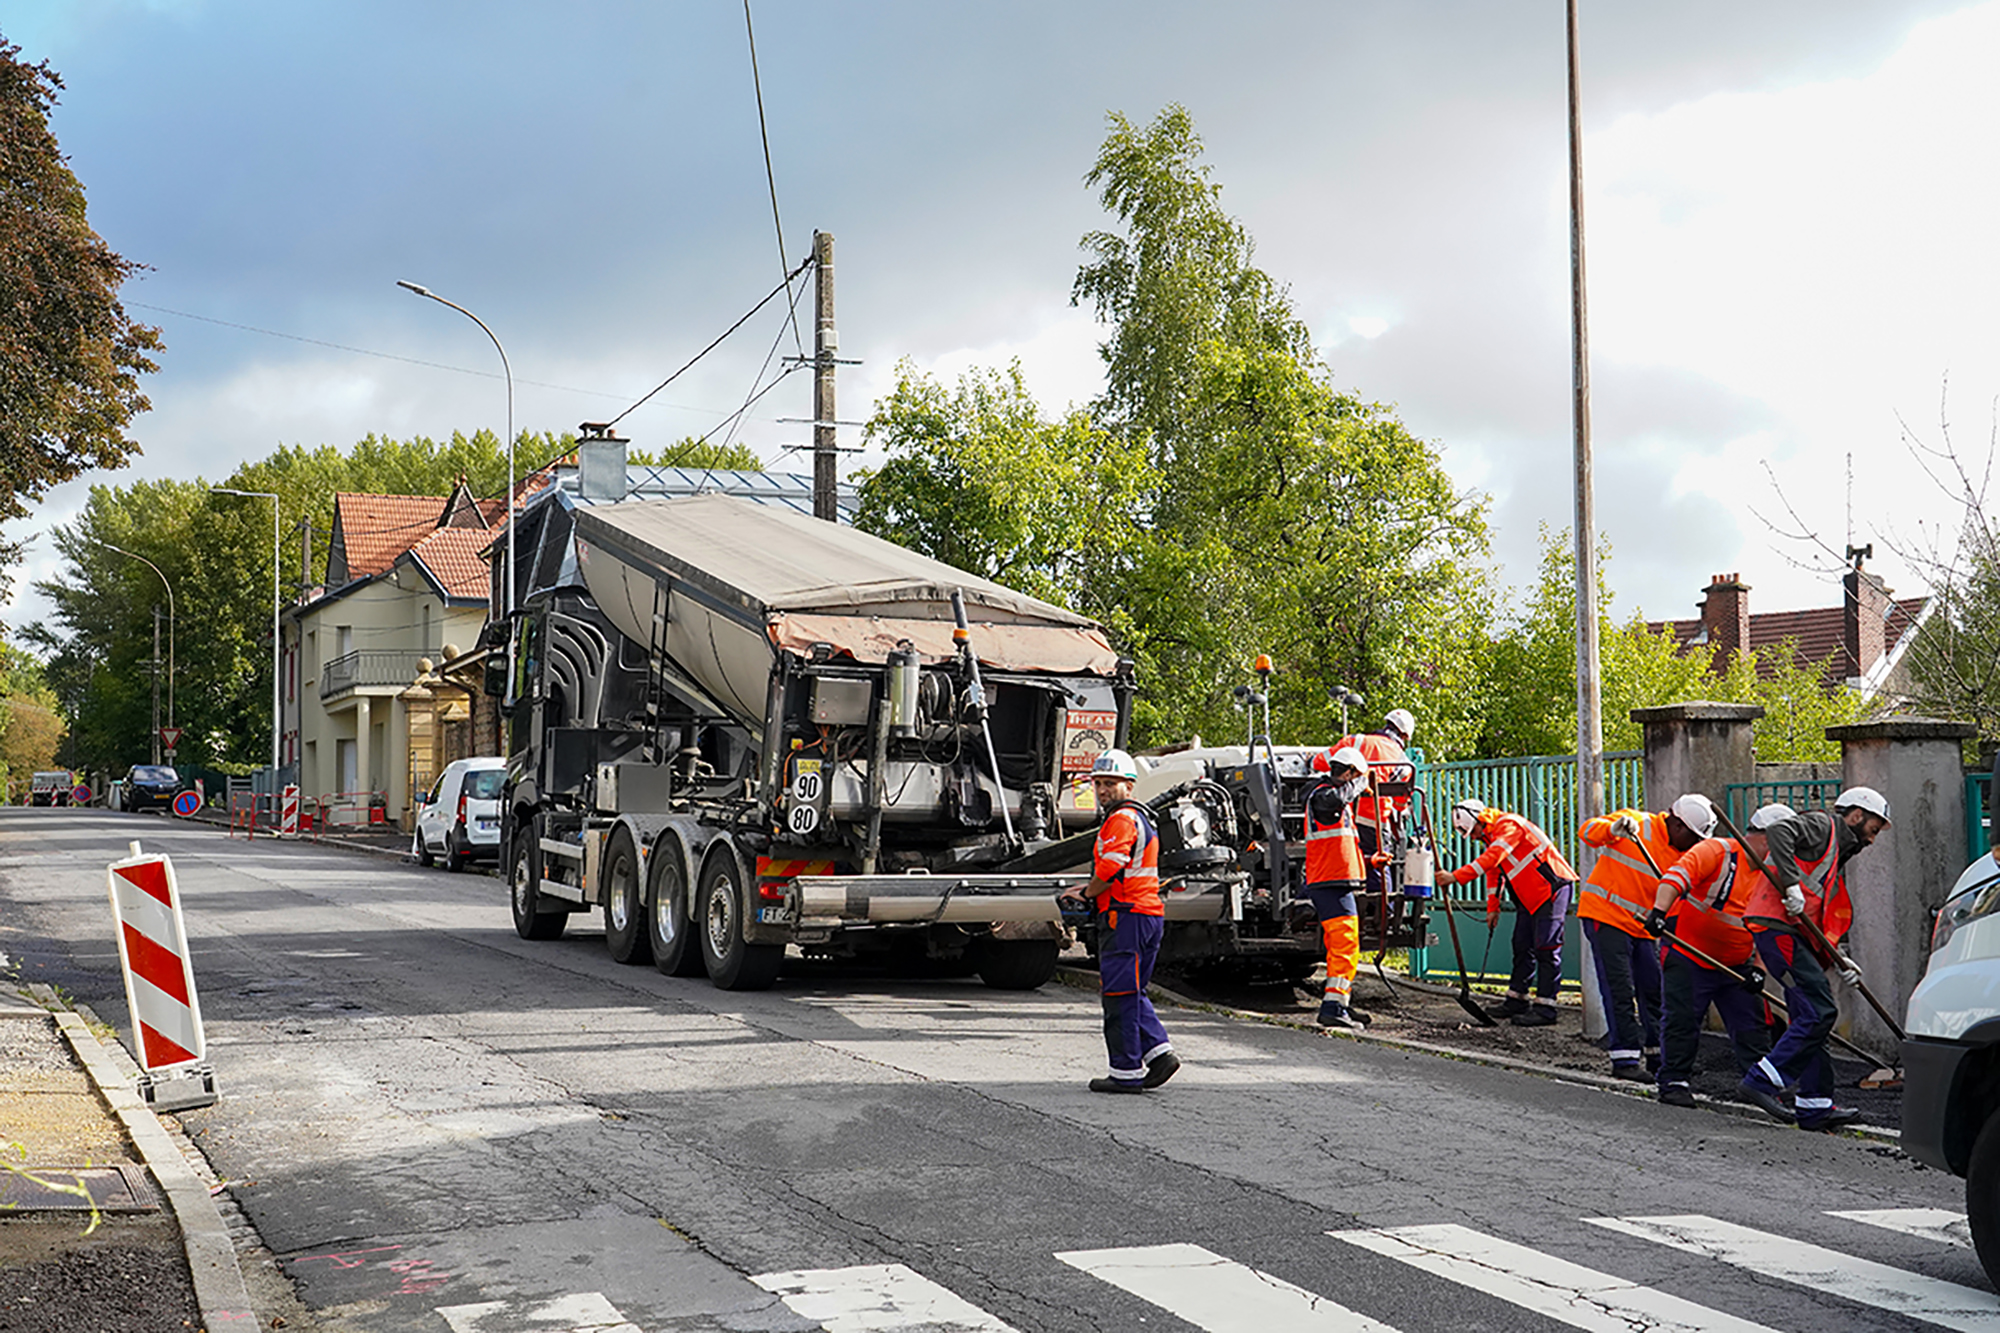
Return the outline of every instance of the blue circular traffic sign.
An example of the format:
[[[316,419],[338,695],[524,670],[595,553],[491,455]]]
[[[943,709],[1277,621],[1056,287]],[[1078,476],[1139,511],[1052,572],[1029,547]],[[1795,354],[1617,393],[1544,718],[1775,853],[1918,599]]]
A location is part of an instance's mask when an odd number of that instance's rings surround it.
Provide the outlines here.
[[[185,817],[195,815],[202,808],[202,798],[199,792],[191,790],[179,792],[174,799],[172,808],[176,814]]]

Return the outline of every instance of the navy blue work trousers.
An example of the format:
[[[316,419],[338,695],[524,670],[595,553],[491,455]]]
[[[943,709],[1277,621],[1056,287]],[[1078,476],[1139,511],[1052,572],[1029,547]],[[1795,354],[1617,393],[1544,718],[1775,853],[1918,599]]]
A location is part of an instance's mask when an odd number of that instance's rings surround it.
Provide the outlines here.
[[[1099,915],[1099,963],[1104,1030],[1111,1078],[1123,1080],[1143,1079],[1148,1061],[1172,1046],[1147,994],[1164,933],[1163,916],[1139,914],[1119,907]]]
[[[1662,965],[1664,1010],[1663,1053],[1658,1085],[1688,1084],[1696,1064],[1702,1023],[1711,1005],[1721,1017],[1730,1039],[1740,1074],[1748,1074],[1771,1048],[1763,1001],[1730,975],[1699,963],[1669,945]]]
[[[1662,978],[1659,943],[1649,936],[1635,936],[1612,925],[1587,919],[1582,924],[1590,942],[1599,993],[1610,1030],[1610,1058],[1614,1065],[1636,1064],[1646,1056],[1657,1066],[1662,1038]]]

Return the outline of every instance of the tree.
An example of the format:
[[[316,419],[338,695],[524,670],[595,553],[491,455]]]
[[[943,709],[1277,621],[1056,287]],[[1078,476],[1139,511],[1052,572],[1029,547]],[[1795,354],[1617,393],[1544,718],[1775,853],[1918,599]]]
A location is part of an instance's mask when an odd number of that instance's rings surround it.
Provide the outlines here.
[[[674,444],[658,451],[628,450],[628,462],[647,466],[698,469],[716,469],[762,471],[765,466],[761,458],[747,446],[739,444],[714,444],[697,437],[689,436]]]
[[[21,61],[19,47],[0,38],[0,313],[0,522],[19,518],[51,487],[91,469],[120,467],[140,446],[126,433],[130,421],[150,406],[139,388],[139,376],[158,368],[150,355],[162,348],[157,329],[130,322],[116,296],[123,280],[139,266],[115,253],[88,225],[83,188],[70,170],[47,121],[63,81],[47,64]],[[0,545],[0,566],[10,563],[19,548]]]
[[[44,680],[38,663],[23,651],[0,643],[0,791],[11,792],[18,780],[36,771],[53,769],[66,729],[56,697]]]

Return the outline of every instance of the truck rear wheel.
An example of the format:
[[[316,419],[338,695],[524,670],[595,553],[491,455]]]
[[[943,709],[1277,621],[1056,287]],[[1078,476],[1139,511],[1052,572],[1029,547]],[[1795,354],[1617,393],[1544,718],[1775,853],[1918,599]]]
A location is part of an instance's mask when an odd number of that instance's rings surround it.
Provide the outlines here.
[[[744,877],[737,855],[725,844],[718,844],[704,860],[700,882],[700,914],[697,924],[704,964],[714,986],[726,990],[761,990],[769,987],[776,979],[783,957],[782,945],[752,945],[743,937]]]
[[[513,841],[513,859],[510,871],[510,897],[515,928],[521,938],[532,940],[552,940],[560,938],[566,928],[568,917],[566,911],[541,911],[541,896],[537,887],[541,873],[541,857],[539,847],[539,821],[532,818],[524,822],[525,827],[517,827]]]
[[[649,889],[646,918],[654,966],[664,975],[690,978],[704,975],[705,969],[702,948],[696,939],[688,903],[687,878],[682,847],[678,839],[668,834],[658,838],[649,859]]]
[[[621,825],[611,835],[603,866],[603,907],[606,947],[613,960],[621,964],[642,965],[652,961],[651,943],[638,854],[629,830]]]
[[[1005,990],[1029,990],[1038,988],[1054,976],[1061,942],[1054,940],[1002,940],[989,938],[980,942],[978,953],[978,974],[990,988]]]
[[[1969,1158],[1966,1177],[1966,1211],[1975,1251],[1990,1280],[2000,1286],[2000,1111],[1988,1116],[1975,1142]]]

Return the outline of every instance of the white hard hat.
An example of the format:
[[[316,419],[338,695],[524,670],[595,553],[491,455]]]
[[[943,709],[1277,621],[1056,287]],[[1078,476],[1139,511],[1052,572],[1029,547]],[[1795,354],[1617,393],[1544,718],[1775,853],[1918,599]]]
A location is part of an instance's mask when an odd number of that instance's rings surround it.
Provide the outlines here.
[[[1707,797],[1698,793],[1687,793],[1675,800],[1670,808],[1671,812],[1699,838],[1708,838],[1717,824],[1717,815],[1713,805]]]
[[[1452,807],[1451,816],[1454,828],[1462,834],[1470,834],[1488,808],[1480,798],[1468,797],[1459,801]]]
[[[1369,768],[1368,758],[1355,746],[1347,746],[1332,751],[1329,757],[1330,770],[1345,768],[1364,774]]]
[[[1109,749],[1096,756],[1090,775],[1092,779],[1111,778],[1135,781],[1138,775],[1135,761],[1129,753],[1119,749]]]
[[[1834,804],[1834,810],[1839,811],[1857,808],[1881,818],[1885,824],[1891,821],[1890,803],[1872,787],[1856,786],[1847,789],[1840,793]]]
[[[1395,729],[1405,742],[1413,740],[1416,721],[1412,713],[1405,709],[1397,708],[1389,712],[1384,719],[1385,725]]]
[[[1795,809],[1786,804],[1773,802],[1760,807],[1751,814],[1746,823],[1746,831],[1757,832],[1767,830],[1777,823],[1794,817],[1797,813]]]

